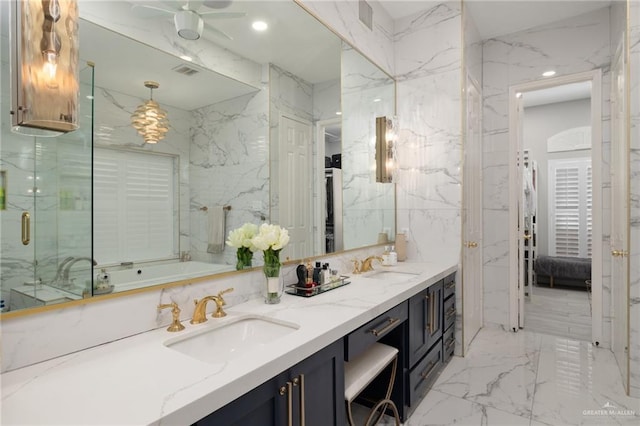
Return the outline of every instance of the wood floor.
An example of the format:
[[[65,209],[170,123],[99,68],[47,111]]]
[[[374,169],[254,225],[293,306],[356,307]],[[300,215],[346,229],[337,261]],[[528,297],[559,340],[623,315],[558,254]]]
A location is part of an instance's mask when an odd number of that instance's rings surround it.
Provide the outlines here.
[[[538,332],[580,340],[591,341],[591,320],[590,295],[587,291],[558,288],[539,287],[535,286],[533,290],[533,295],[525,299],[525,323],[524,328],[529,331]]]

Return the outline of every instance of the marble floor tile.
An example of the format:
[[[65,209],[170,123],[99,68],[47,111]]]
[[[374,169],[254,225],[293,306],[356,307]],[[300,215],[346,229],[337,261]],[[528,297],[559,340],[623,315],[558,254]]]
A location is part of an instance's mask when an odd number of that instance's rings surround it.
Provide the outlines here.
[[[552,336],[543,336],[535,389],[532,418],[539,422],[554,425],[640,425],[640,400],[625,395],[616,361],[611,351],[607,349],[595,347],[588,342]]]
[[[529,339],[515,339],[506,332],[501,332],[507,336],[502,336],[494,341],[493,349],[489,351],[483,339],[487,333],[481,331],[465,357],[454,357],[443,371],[433,387],[434,390],[519,416],[530,417],[535,384],[538,352],[531,344],[537,338]],[[494,343],[500,340],[512,343],[498,344]]]
[[[640,425],[640,399],[627,397],[624,392],[615,358],[610,350],[596,347],[588,342],[523,330],[516,333],[496,328],[484,328],[477,334],[465,358],[454,356],[443,370],[432,388],[406,422],[405,426],[453,425],[476,426],[512,425],[549,426],[595,425]],[[355,410],[363,421],[368,413],[363,406]],[[388,426],[396,423],[387,416],[380,424]]]

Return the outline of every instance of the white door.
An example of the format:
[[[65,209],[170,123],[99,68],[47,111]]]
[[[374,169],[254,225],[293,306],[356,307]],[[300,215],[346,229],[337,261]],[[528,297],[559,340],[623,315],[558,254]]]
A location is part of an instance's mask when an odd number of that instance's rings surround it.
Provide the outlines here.
[[[611,148],[612,152],[611,163],[611,204],[612,208],[611,217],[611,276],[613,307],[612,340],[612,348],[621,372],[625,389],[629,392],[628,370],[629,366],[628,339],[629,314],[628,309],[629,266],[628,258],[629,246],[628,236],[629,232],[629,168],[627,126],[624,55],[621,42],[621,47],[615,56],[612,68],[612,94],[611,98],[612,132]]]
[[[307,257],[312,255],[313,230],[311,213],[312,205],[312,182],[311,125],[282,115],[280,121],[278,164],[279,176],[279,225],[289,230],[290,242],[283,250],[281,254],[282,261],[288,258],[297,259]]]
[[[481,115],[482,105],[482,98],[478,83],[467,77],[467,92],[466,137],[464,149],[464,206],[463,211],[464,215],[463,274],[462,280],[463,332],[462,336],[463,344],[462,353],[465,354],[471,342],[483,324],[483,281],[482,258],[482,147],[481,141],[482,123]]]

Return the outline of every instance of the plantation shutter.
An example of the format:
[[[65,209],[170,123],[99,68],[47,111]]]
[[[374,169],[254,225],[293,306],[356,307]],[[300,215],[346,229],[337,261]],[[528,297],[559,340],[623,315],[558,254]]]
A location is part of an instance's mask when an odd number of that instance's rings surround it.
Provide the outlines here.
[[[176,196],[174,178],[174,158],[157,154],[96,148],[94,152],[94,230],[95,234],[94,253],[99,264],[119,263],[125,261],[138,261],[162,259],[175,256],[177,240],[175,221]]]
[[[551,256],[581,257],[585,258],[591,256],[592,204],[591,166],[589,157],[584,159],[560,160],[549,160],[549,207],[549,221],[550,225],[549,252]]]

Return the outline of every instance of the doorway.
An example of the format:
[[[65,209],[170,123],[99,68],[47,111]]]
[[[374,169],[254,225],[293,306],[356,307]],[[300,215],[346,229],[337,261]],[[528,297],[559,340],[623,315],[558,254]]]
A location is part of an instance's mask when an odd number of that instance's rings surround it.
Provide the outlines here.
[[[599,343],[602,334],[602,183],[600,166],[602,159],[600,70],[517,85],[510,88],[510,317],[512,330],[525,328]],[[568,114],[575,115],[571,126]],[[558,120],[559,112],[567,115]],[[554,101],[548,96],[561,96]],[[557,322],[549,321],[556,315]],[[548,100],[539,100],[540,95]]]

